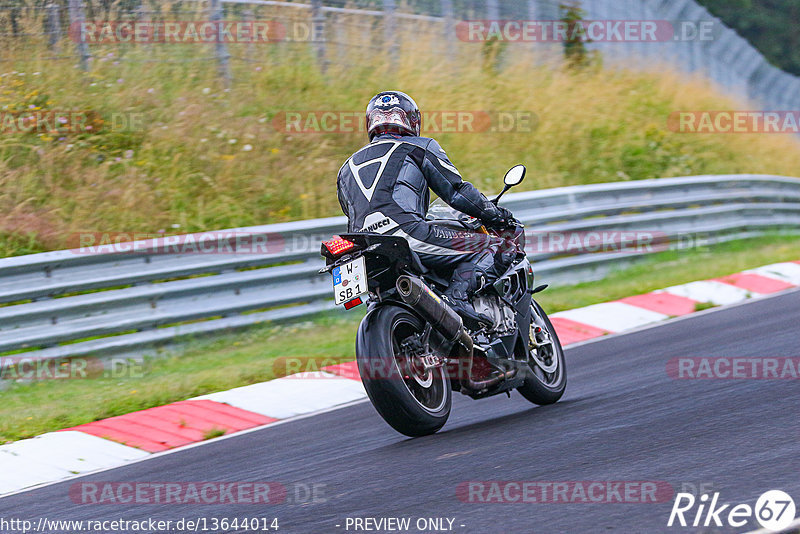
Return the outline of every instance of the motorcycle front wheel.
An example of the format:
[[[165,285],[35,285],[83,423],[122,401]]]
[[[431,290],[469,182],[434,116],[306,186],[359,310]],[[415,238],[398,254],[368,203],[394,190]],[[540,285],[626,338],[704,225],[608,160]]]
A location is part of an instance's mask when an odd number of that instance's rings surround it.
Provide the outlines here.
[[[530,343],[526,350],[528,369],[524,384],[516,389],[527,399],[534,404],[543,405],[552,404],[558,401],[565,391],[567,378],[564,352],[555,330],[548,317],[539,304],[532,300],[531,307]]]
[[[370,312],[364,319],[359,328],[356,344],[356,357],[363,384],[371,402],[383,419],[397,431],[407,436],[416,437],[435,433],[446,423],[451,409],[452,393],[445,367],[424,368],[414,351],[415,341],[424,331],[425,323],[418,316],[399,306],[385,305]]]

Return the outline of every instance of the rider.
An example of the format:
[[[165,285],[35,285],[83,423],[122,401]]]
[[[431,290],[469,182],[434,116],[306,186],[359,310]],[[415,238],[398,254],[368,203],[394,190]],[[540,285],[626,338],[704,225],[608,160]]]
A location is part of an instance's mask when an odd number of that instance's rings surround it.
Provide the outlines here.
[[[490,228],[504,229],[514,219],[509,211],[492,203],[471,184],[463,179],[438,143],[430,138],[420,137],[421,117],[417,104],[407,95],[398,91],[384,91],[371,98],[366,111],[366,123],[370,142],[351,156],[339,170],[337,182],[338,198],[343,211],[349,219],[349,232],[374,232],[405,237],[425,267],[452,278],[444,296],[454,310],[461,315],[468,327],[475,329],[482,323],[491,324],[491,319],[476,312],[471,303],[471,295],[490,279],[501,276],[514,259],[503,239],[483,234],[454,230],[425,221],[431,189],[451,207],[478,219]]]

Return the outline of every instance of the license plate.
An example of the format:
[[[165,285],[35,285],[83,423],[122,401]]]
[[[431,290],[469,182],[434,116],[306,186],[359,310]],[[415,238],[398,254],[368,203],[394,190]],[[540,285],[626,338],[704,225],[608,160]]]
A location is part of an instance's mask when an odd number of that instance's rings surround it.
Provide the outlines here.
[[[335,301],[335,305],[340,305],[368,292],[367,279],[366,275],[365,260],[363,256],[353,261],[333,269],[332,271]]]

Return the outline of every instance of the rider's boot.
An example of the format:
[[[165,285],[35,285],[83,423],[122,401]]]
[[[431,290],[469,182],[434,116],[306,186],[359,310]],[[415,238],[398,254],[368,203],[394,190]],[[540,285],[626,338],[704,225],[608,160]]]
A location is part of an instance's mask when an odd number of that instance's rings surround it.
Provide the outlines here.
[[[462,318],[468,329],[475,330],[481,329],[482,324],[487,325],[493,324],[493,320],[489,317],[476,311],[471,302],[472,295],[485,284],[485,275],[471,263],[465,263],[458,266],[454,272],[449,285],[444,293],[444,297],[447,302]]]

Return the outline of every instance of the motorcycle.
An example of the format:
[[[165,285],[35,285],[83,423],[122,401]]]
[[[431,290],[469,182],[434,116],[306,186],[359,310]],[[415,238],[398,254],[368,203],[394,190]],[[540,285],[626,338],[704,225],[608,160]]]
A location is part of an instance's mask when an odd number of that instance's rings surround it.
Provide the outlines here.
[[[534,271],[524,252],[524,234],[521,223],[513,219],[509,224],[516,255],[512,266],[496,280],[491,280],[474,294],[472,302],[476,311],[492,319],[492,323],[473,331],[467,328],[460,317],[441,297],[449,281],[424,267],[404,237],[365,232],[341,234],[322,244],[321,251],[327,266],[319,271],[333,275],[335,302],[349,310],[367,301],[368,310],[359,327],[356,342],[356,360],[363,384],[371,402],[383,419],[398,432],[412,437],[433,434],[444,425],[450,414],[453,392],[459,392],[476,400],[516,390],[527,400],[538,405],[552,404],[560,399],[566,387],[566,372],[564,352],[552,323],[533,295],[545,289],[548,285],[534,286]],[[429,208],[426,220],[458,232],[474,232],[500,236],[500,231],[486,229],[479,221],[436,200]],[[524,180],[526,168],[518,164],[505,174],[503,191],[491,202],[497,203],[504,193]]]

